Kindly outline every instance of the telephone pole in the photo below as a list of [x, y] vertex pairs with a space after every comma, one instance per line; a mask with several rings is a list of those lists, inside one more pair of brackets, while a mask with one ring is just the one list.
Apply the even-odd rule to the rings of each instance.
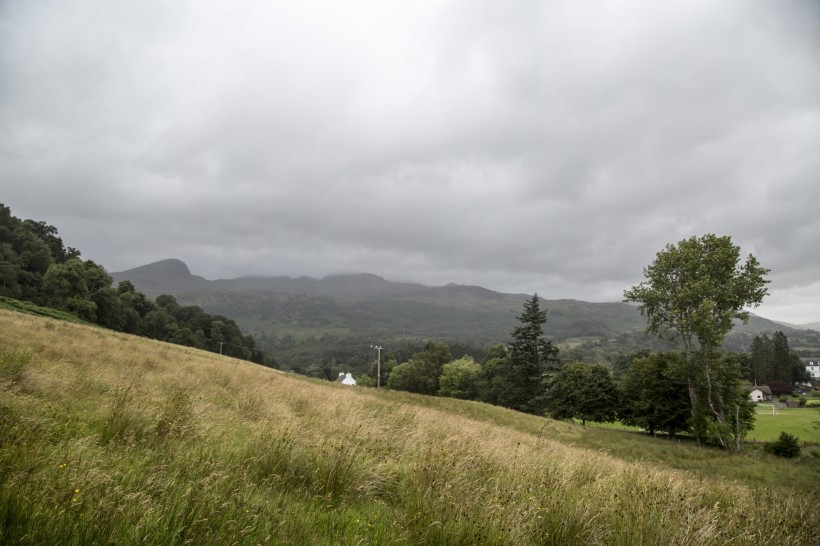
[[380, 357], [381, 351], [383, 348], [382, 346], [372, 345], [370, 347], [377, 350], [377, 388], [380, 388], [380, 381], [381, 377], [380, 370]]

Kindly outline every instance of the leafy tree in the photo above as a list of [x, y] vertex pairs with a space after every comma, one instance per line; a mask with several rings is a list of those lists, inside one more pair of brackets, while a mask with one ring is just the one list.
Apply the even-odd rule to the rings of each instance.
[[502, 343], [492, 347], [484, 361], [480, 375], [477, 379], [477, 399], [490, 404], [505, 406], [504, 401], [513, 399], [514, 386], [508, 378], [514, 377], [511, 358], [507, 349]]
[[677, 353], [654, 353], [633, 360], [629, 369], [624, 375], [622, 381], [622, 403], [618, 412], [620, 420], [625, 424], [643, 428], [652, 436], [658, 431], [664, 431], [674, 435], [689, 428], [690, 404], [685, 380], [681, 380], [680, 371], [683, 366], [683, 358]]
[[620, 381], [624, 375], [628, 373], [636, 359], [648, 357], [651, 351], [644, 349], [630, 354], [617, 355], [612, 365], [612, 373], [614, 381]]
[[617, 388], [607, 367], [598, 364], [590, 365], [582, 363], [568, 363], [554, 377], [549, 389], [548, 408], [550, 416], [556, 419], [576, 418], [581, 420], [583, 426], [587, 421], [602, 422], [613, 422], [616, 418], [619, 398]]
[[414, 354], [409, 361], [395, 366], [388, 377], [387, 388], [430, 395], [435, 395], [439, 388], [439, 380], [444, 364], [452, 360], [452, 356], [447, 343], [431, 341], [426, 344], [424, 351]]
[[460, 359], [448, 363], [443, 366], [439, 382], [439, 388], [438, 395], [441, 396], [463, 399], [475, 399], [477, 395], [478, 383], [482, 368], [472, 357], [465, 356]]
[[[740, 248], [732, 243], [730, 237], [708, 234], [699, 238], [693, 237], [666, 247], [644, 271], [645, 281], [624, 292], [625, 301], [639, 303], [641, 312], [647, 319], [647, 332], [661, 335], [673, 342], [681, 342], [686, 365], [685, 372], [696, 436], [699, 442], [705, 442], [708, 425], [704, 420], [716, 420], [719, 426], [715, 430], [722, 434], [727, 433], [728, 413], [737, 408], [729, 407], [722, 397], [723, 389], [712, 388], [716, 380], [715, 368], [720, 356], [719, 350], [732, 326], [733, 318], [747, 323], [749, 316], [744, 307], [757, 307], [767, 293], [765, 275], [769, 271], [761, 267], [754, 256], [750, 255], [740, 264]], [[724, 437], [722, 443], [729, 448], [731, 437]]]
[[92, 322], [96, 320], [96, 305], [91, 299], [91, 291], [86, 273], [86, 266], [80, 259], [76, 258], [61, 264], [55, 264], [49, 268], [43, 279], [42, 292], [45, 304], [51, 307], [69, 312], [85, 320]]
[[524, 305], [523, 313], [517, 318], [521, 324], [513, 330], [510, 346], [509, 366], [499, 367], [498, 371], [510, 388], [499, 401], [501, 405], [524, 412], [539, 414], [545, 409], [545, 396], [549, 375], [559, 369], [558, 350], [552, 343], [544, 338], [543, 327], [547, 320], [547, 310], [541, 310], [538, 294], [534, 294]]
[[791, 395], [793, 392], [793, 388], [792, 384], [784, 381], [778, 380], [773, 380], [767, 383], [773, 395], [777, 396], [780, 395]]

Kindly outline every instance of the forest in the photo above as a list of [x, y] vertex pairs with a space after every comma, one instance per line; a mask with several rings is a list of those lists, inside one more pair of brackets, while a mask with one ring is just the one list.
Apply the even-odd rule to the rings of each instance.
[[24, 301], [70, 313], [82, 320], [110, 329], [223, 354], [269, 366], [276, 364], [273, 358], [259, 349], [251, 336], [242, 334], [235, 321], [225, 316], [208, 314], [196, 305], [180, 305], [172, 295], [161, 295], [153, 301], [135, 289], [130, 281], [120, 281], [116, 287], [104, 267], [90, 260], [82, 260], [80, 250], [65, 246], [55, 227], [42, 221], [15, 218], [8, 206], [0, 204], [0, 297]]

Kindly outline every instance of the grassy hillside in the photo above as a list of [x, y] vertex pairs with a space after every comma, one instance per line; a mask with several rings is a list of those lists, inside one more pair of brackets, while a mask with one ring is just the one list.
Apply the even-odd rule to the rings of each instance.
[[605, 430], [588, 429], [473, 403], [337, 385], [295, 376], [212, 354], [47, 318], [0, 309], [0, 544], [168, 543], [239, 544], [810, 544], [816, 541], [818, 458], [809, 454], [796, 461], [779, 460], [755, 450], [740, 456]]

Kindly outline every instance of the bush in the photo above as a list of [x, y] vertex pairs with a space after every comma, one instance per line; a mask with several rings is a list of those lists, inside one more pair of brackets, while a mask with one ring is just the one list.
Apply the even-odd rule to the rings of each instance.
[[791, 458], [799, 456], [801, 451], [798, 439], [796, 437], [785, 432], [782, 431], [777, 441], [769, 443], [764, 446], [765, 451], [780, 457]]
[[800, 396], [799, 401], [799, 405], [801, 408], [806, 406], [807, 402], [807, 398], [804, 396]]

